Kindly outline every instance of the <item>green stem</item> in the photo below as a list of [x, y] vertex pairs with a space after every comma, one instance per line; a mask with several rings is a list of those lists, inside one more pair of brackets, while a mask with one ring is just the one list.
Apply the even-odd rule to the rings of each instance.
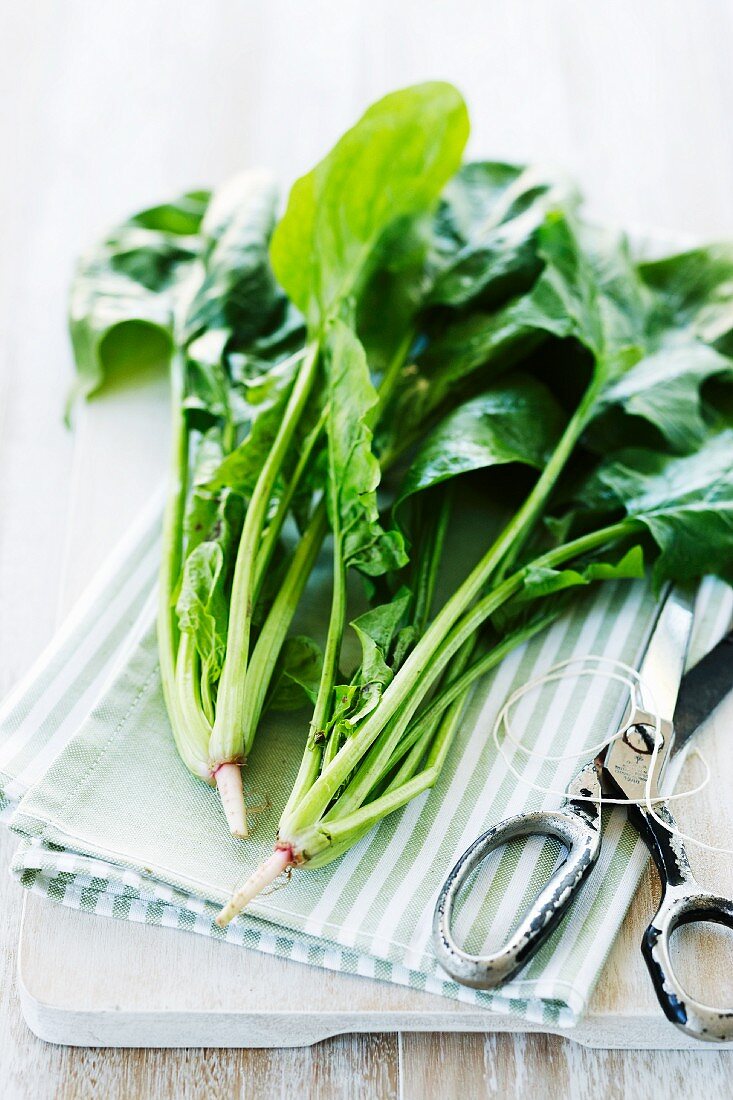
[[[424, 631], [429, 620], [433, 602], [435, 586], [452, 505], [452, 493], [449, 488], [443, 494], [440, 508], [434, 518], [421, 528], [418, 562], [415, 572], [412, 624], [418, 635]], [[414, 774], [425, 752], [425, 747], [430, 739], [424, 737], [420, 752], [412, 753], [416, 738], [403, 738], [388, 765], [379, 776], [371, 792], [376, 793], [386, 777], [406, 754], [410, 757], [400, 769], [399, 782], [404, 782]], [[459, 653], [450, 674], [458, 675], [472, 651], [473, 641], [470, 647]], [[328, 765], [336, 755], [339, 748], [337, 744], [330, 755], [324, 754], [323, 766]], [[432, 729], [433, 734], [440, 716], [437, 716]], [[394, 778], [388, 785], [388, 790], [395, 786]]]
[[318, 507], [299, 541], [288, 569], [252, 652], [246, 674], [244, 710], [242, 716], [242, 728], [244, 732], [244, 755], [249, 754], [270, 685], [275, 665], [297, 606], [314, 565], [327, 529], [327, 519], [325, 507]]
[[342, 547], [340, 535], [336, 532], [333, 539], [333, 587], [331, 607], [327, 637], [324, 651], [323, 668], [318, 693], [310, 726], [309, 738], [315, 736], [324, 729], [330, 715], [333, 688], [335, 684], [340, 654], [341, 642], [345, 624], [346, 608], [346, 570], [343, 562]]
[[[452, 740], [470, 693], [478, 679], [484, 676], [494, 668], [516, 647], [523, 644], [557, 618], [557, 611], [551, 611], [542, 616], [538, 616], [527, 625], [511, 634], [476, 661], [460, 674], [460, 669], [451, 668], [452, 677], [445, 688], [430, 702], [428, 706], [412, 724], [406, 737], [402, 738], [385, 771], [389, 773], [409, 749], [409, 757], [390, 782], [389, 789], [400, 785], [413, 774], [418, 764], [432, 744], [426, 767], [435, 758], [436, 746], [445, 745], [447, 737]], [[468, 657], [475, 650], [475, 635], [457, 656], [465, 652]], [[443, 759], [447, 750], [441, 749]], [[436, 728], [439, 724], [440, 728], [436, 736]]]
[[[430, 656], [420, 652], [420, 642], [385, 692], [377, 710], [344, 746], [332, 763], [320, 776], [303, 800], [281, 825], [281, 838], [287, 831], [287, 839], [294, 843], [295, 835], [310, 828], [324, 813], [336, 792], [346, 781], [399, 709], [399, 717], [380, 741], [379, 747], [349, 786], [350, 804], [366, 797], [378, 776], [387, 764], [412, 716], [440, 674], [454, 655], [484, 621], [522, 587], [527, 566], [502, 582], [473, 606], [452, 628], [443, 629], [439, 647], [425, 648]], [[636, 521], [625, 520], [549, 551], [535, 560], [534, 566], [538, 568], [552, 567], [601, 546], [618, 540], [638, 528]], [[440, 620], [440, 614], [423, 638], [423, 643]]]
[[255, 573], [255, 594], [258, 595], [266, 570], [269, 565], [295, 494], [300, 483], [311, 462], [316, 445], [321, 441], [322, 430], [329, 411], [325, 405], [317, 423], [304, 442], [297, 464], [278, 503], [275, 514], [270, 521], [263, 535], [257, 557]]
[[275, 480], [292, 439], [316, 377], [319, 349], [315, 343], [310, 345], [299, 369], [281, 422], [269, 454], [262, 467], [246, 513], [236, 559], [230, 602], [231, 613], [228, 627], [226, 654], [218, 691], [216, 715], [209, 748], [210, 763], [214, 767], [224, 762], [241, 762], [244, 754], [244, 739], [242, 721], [245, 706], [246, 676], [254, 602], [257, 553]]
[[443, 492], [439, 510], [436, 519], [428, 525], [428, 530], [425, 537], [420, 539], [419, 556], [416, 574], [414, 604], [412, 620], [417, 633], [422, 634], [427, 626], [433, 605], [435, 589], [451, 512], [453, 493], [449, 487]]
[[410, 328], [396, 347], [379, 383], [378, 390], [379, 400], [367, 417], [367, 424], [372, 429], [376, 426], [388, 403], [400, 378], [407, 356], [414, 341], [416, 333], [414, 328]]
[[[417, 772], [422, 757], [417, 744], [383, 794], [370, 803], [335, 819], [327, 818], [323, 828], [331, 838], [331, 843], [338, 846], [338, 855], [343, 848], [350, 847], [384, 817], [400, 808], [435, 784], [439, 776], [458, 729], [466, 700], [465, 695], [454, 702], [444, 716], [424, 768]], [[321, 858], [323, 863], [327, 862], [327, 858]]]
[[367, 831], [382, 818], [400, 808], [434, 784], [438, 774], [437, 769], [433, 767], [425, 770], [398, 788], [388, 791], [373, 802], [336, 821], [329, 821], [324, 826], [324, 830], [334, 844], [346, 841], [351, 845], [356, 837]]
[[321, 768], [328, 766], [338, 753], [343, 739], [343, 734], [341, 730], [336, 728], [332, 728], [327, 735], [323, 749], [323, 754], [321, 764]]
[[509, 635], [472, 664], [461, 674], [452, 679], [448, 684], [428, 705], [417, 718], [411, 727], [409, 735], [400, 744], [388, 766], [389, 770], [396, 764], [405, 750], [405, 746], [409, 749], [416, 741], [425, 739], [429, 742], [433, 732], [435, 721], [455, 702], [461, 701], [476, 681], [488, 673], [519, 645], [523, 644], [550, 624], [557, 616], [557, 612], [551, 611], [532, 620], [527, 626]]
[[[316, 424], [306, 439], [295, 469], [279, 502], [275, 514], [264, 533], [258, 553], [256, 571], [256, 590], [259, 590], [263, 576], [270, 561], [296, 491], [301, 480], [312, 460], [317, 446], [322, 440], [323, 433], [328, 417], [328, 405], [323, 408]], [[398, 346], [379, 385], [379, 399], [368, 419], [370, 426], [374, 426], [381, 416], [399, 378], [405, 359], [414, 339], [414, 333], [411, 329]]]
[[[310, 727], [309, 741], [325, 727], [330, 716], [333, 690], [335, 685], [346, 616], [346, 569], [344, 563], [342, 541], [339, 530], [334, 530], [333, 547], [333, 592], [327, 639], [324, 654], [323, 671]], [[414, 337], [413, 329], [409, 330], [404, 336], [394, 353], [380, 385], [377, 401], [367, 418], [368, 427], [373, 428], [382, 414], [391, 395]], [[329, 471], [329, 487], [332, 513], [336, 517], [338, 508], [337, 493], [333, 471]]]
[[499, 565], [492, 572], [493, 581], [501, 580], [517, 561], [533, 529], [536, 521], [544, 507], [584, 430], [597, 401], [600, 384], [594, 379], [589, 385], [561, 437], [550, 459], [527, 500], [510, 525], [510, 537], [502, 537], [504, 548]]
[[323, 741], [315, 739], [313, 735], [309, 733], [297, 775], [291, 790], [290, 795], [280, 818], [285, 820], [317, 780], [321, 766], [323, 754]]
[[[387, 814], [393, 812], [430, 787], [437, 781], [460, 724], [468, 695], [476, 680], [500, 663], [512, 649], [526, 641], [556, 617], [552, 612], [543, 618], [536, 619], [527, 627], [511, 635], [472, 665], [463, 675], [455, 679], [433, 702], [411, 729], [408, 753], [403, 763], [379, 798], [343, 817], [329, 818], [324, 826], [332, 841], [332, 847], [323, 849], [310, 863], [311, 868], [321, 866], [341, 856]], [[390, 771], [404, 754], [403, 747], [408, 739], [402, 739], [385, 772]], [[430, 746], [430, 753], [422, 770], [417, 771]], [[436, 716], [442, 720], [436, 737]]]
[[210, 726], [213, 726], [215, 714], [215, 709], [214, 696], [210, 679], [206, 672], [202, 668], [201, 675], [201, 679], [200, 692], [202, 708], [206, 719]]
[[[421, 539], [414, 586], [415, 595], [412, 613], [412, 623], [418, 634], [424, 630], [430, 615], [433, 601], [434, 589], [451, 508], [451, 493], [446, 493], [443, 497], [442, 504], [433, 522], [426, 525], [425, 537]], [[341, 738], [337, 730], [332, 730], [323, 749], [320, 769], [325, 769], [337, 755], [341, 745]]]
[[183, 363], [176, 355], [171, 364], [172, 441], [169, 468], [169, 484], [163, 522], [162, 552], [159, 579], [158, 634], [161, 670], [164, 692], [171, 690], [174, 684], [175, 664], [179, 634], [173, 601], [173, 596], [180, 573], [183, 553], [183, 528], [188, 472], [189, 435], [181, 406], [183, 393]]
[[174, 601], [174, 595], [180, 574], [183, 552], [183, 524], [188, 476], [189, 435], [182, 407], [184, 384], [184, 361], [176, 353], [171, 363], [172, 436], [168, 495], [164, 515], [158, 604], [157, 631], [162, 687], [176, 745], [181, 758], [192, 773], [206, 780], [210, 779], [208, 764], [208, 733], [198, 724], [189, 725], [181, 712], [178, 702], [176, 684], [176, 665], [179, 636]]
[[457, 654], [446, 678], [448, 685], [429, 705], [429, 718], [426, 712], [415, 722], [407, 734], [400, 741], [377, 782], [381, 782], [386, 775], [390, 774], [406, 754], [412, 755], [412, 750], [419, 741], [422, 745], [422, 751], [417, 758], [417, 763], [422, 759], [435, 734], [444, 710], [460, 695], [465, 693], [454, 691], [441, 706], [436, 704], [445, 697], [449, 695], [450, 687], [459, 679], [475, 648], [476, 638], [472, 637], [469, 641]]
[[211, 726], [206, 717], [201, 696], [201, 670], [198, 652], [193, 635], [185, 631], [180, 638], [176, 663], [176, 687], [179, 711], [187, 729], [198, 729], [203, 743], [207, 745], [211, 732]]

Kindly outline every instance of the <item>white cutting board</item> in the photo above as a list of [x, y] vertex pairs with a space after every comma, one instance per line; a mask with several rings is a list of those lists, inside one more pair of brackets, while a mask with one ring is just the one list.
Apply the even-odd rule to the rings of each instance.
[[[542, 1031], [542, 1027], [387, 983], [336, 974], [178, 931], [139, 925], [83, 914], [28, 895], [20, 937], [18, 981], [24, 1014], [31, 1029], [44, 1040], [75, 1045], [148, 1047], [171, 1046], [279, 1047], [309, 1044], [338, 1033], [392, 1031]], [[167, 384], [160, 378], [121, 387], [80, 411], [75, 436], [75, 482], [61, 608], [67, 610], [148, 497], [166, 464]], [[655, 907], [657, 888], [649, 871], [605, 967], [587, 1017], [568, 1037], [593, 1047], [688, 1049], [693, 1044], [661, 1016], [639, 952], [640, 936]], [[683, 829], [711, 842], [733, 836], [733, 797], [725, 777], [733, 774], [733, 694], [722, 706], [701, 737], [714, 774], [710, 788], [678, 812]], [[712, 947], [712, 932], [688, 973], [695, 976], [689, 991], [725, 1003], [733, 1002], [729, 966], [718, 965], [725, 955]], [[702, 884], [725, 894], [733, 890], [733, 860], [690, 850]]]
[[[46, 1040], [74, 1045], [152, 1047], [276, 1047], [306, 1045], [338, 1033], [392, 1031], [537, 1031], [552, 1030], [388, 983], [334, 973], [175, 930], [139, 925], [82, 914], [30, 895], [26, 900], [19, 950], [19, 988], [24, 1015], [33, 1032]], [[649, 869], [604, 968], [587, 1016], [575, 1030], [556, 1032], [590, 1047], [689, 1049], [698, 1046], [665, 1020], [656, 1002], [639, 950], [642, 932], [652, 912], [658, 887]], [[733, 803], [726, 781], [733, 763], [733, 698], [731, 694], [699, 737], [717, 780], [681, 816], [685, 828], [706, 839], [732, 835]], [[680, 933], [679, 972], [694, 994], [703, 994], [719, 1004], [733, 1001], [729, 966], [719, 964], [726, 957], [716, 930]], [[731, 861], [693, 849], [693, 859], [702, 883], [717, 890], [731, 891]]]

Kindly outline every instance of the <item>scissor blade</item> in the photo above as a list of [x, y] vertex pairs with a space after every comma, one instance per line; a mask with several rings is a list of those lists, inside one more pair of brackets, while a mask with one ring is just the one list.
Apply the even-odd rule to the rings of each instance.
[[690, 593], [674, 587], [664, 602], [639, 671], [642, 706], [662, 719], [672, 721], [682, 678], [693, 621], [694, 599]]
[[685, 675], [682, 681], [674, 715], [675, 737], [674, 752], [679, 751], [703, 722], [733, 688], [733, 629], [698, 664]]
[[[674, 737], [671, 723], [680, 687], [693, 619], [693, 596], [673, 587], [663, 602], [639, 670], [640, 682], [639, 701], [641, 708], [660, 721], [662, 740], [654, 757], [654, 771], [650, 778], [649, 771], [655, 740], [648, 730], [637, 726], [629, 727], [622, 738], [616, 740], [609, 746], [604, 759], [604, 777], [611, 781], [612, 789], [629, 799], [644, 798], [649, 781], [654, 794], [672, 748]], [[639, 707], [631, 703], [626, 720], [630, 720]]]

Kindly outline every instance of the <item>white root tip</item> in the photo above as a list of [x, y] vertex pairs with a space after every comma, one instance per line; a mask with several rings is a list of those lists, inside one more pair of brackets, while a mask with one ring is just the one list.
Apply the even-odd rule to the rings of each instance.
[[270, 857], [264, 861], [243, 885], [233, 895], [217, 916], [214, 923], [223, 928], [235, 917], [245, 909], [247, 905], [269, 885], [273, 883], [285, 869], [293, 863], [293, 855], [291, 849], [276, 849]]
[[216, 784], [221, 798], [223, 810], [232, 835], [239, 838], [248, 838], [248, 832], [246, 812], [244, 801], [241, 767], [234, 763], [226, 763], [219, 766], [215, 773]]

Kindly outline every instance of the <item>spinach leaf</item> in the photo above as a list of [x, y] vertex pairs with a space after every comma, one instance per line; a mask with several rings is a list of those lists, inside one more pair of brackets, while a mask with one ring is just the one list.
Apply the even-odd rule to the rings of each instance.
[[480, 306], [448, 320], [441, 316], [424, 335], [424, 346], [395, 403], [404, 433], [413, 424], [440, 412], [469, 386], [485, 383], [522, 362], [548, 339], [576, 341], [592, 355], [596, 390], [615, 379], [641, 358], [645, 344], [649, 294], [637, 275], [624, 238], [594, 230], [571, 218], [570, 214], [552, 210], [536, 231], [536, 254], [543, 269], [529, 291], [490, 311]]
[[685, 327], [695, 337], [729, 355], [733, 354], [733, 246], [723, 242], [639, 265], [641, 279], [655, 292], [658, 323], [663, 327]]
[[567, 216], [551, 213], [540, 230], [540, 254], [545, 261], [545, 268], [533, 291], [517, 307], [523, 322], [559, 338], [574, 338], [594, 355], [594, 380], [607, 384], [623, 373], [640, 358], [645, 345], [649, 298], [637, 274], [625, 238], [578, 223], [573, 224]]
[[172, 351], [172, 330], [176, 297], [201, 251], [200, 229], [209, 198], [209, 192], [192, 192], [170, 203], [143, 211], [122, 224], [80, 259], [73, 278], [69, 306], [69, 326], [77, 374], [69, 402], [69, 408], [76, 397], [88, 397], [97, 391], [113, 376], [168, 362]]
[[322, 654], [318, 645], [310, 637], [298, 635], [288, 637], [283, 646], [273, 675], [265, 709], [284, 711], [294, 710], [315, 702], [322, 665]]
[[430, 287], [427, 299], [428, 304], [458, 308], [480, 299], [484, 305], [494, 304], [528, 290], [542, 271], [542, 262], [537, 249], [538, 232], [549, 212], [554, 209], [572, 209], [577, 203], [577, 195], [566, 180], [545, 175], [535, 168], [483, 161], [468, 163], [460, 169], [446, 187], [437, 210], [427, 268], [427, 277]]
[[238, 344], [248, 344], [268, 329], [273, 313], [282, 302], [268, 260], [269, 242], [275, 223], [278, 192], [273, 180], [265, 173], [250, 171], [237, 176], [213, 194], [200, 228], [203, 246], [201, 278], [185, 311], [180, 338], [185, 345], [204, 333], [209, 341], [215, 333], [225, 333], [228, 338], [235, 334]]
[[452, 85], [434, 82], [410, 87], [393, 93], [374, 103], [316, 167], [293, 185], [285, 214], [272, 237], [271, 256], [275, 276], [298, 308], [306, 315], [310, 327], [316, 330], [338, 310], [341, 302], [357, 292], [374, 261], [377, 244], [391, 222], [427, 210], [458, 166], [468, 134], [468, 115], [460, 94]]
[[431, 216], [427, 214], [421, 217], [400, 218], [387, 228], [376, 250], [373, 268], [361, 289], [356, 306], [356, 330], [365, 348], [372, 375], [384, 381], [396, 359], [403, 359], [410, 348], [403, 348], [406, 337], [411, 345], [420, 322], [415, 319], [424, 303], [427, 287], [425, 270], [431, 229]]
[[406, 475], [398, 496], [397, 507], [410, 496], [461, 474], [498, 465], [517, 462], [538, 469], [543, 468], [560, 436], [566, 420], [565, 414], [545, 385], [530, 376], [515, 372], [505, 381], [496, 383], [477, 397], [464, 403], [446, 417], [423, 442]]
[[[493, 314], [474, 313], [449, 326], [427, 351], [424, 359], [431, 376], [428, 401], [444, 400], [454, 386], [475, 371], [504, 370], [523, 357], [546, 336], [575, 340], [593, 356], [595, 400], [588, 410], [588, 445], [603, 450], [620, 438], [638, 436], [640, 417], [676, 451], [689, 451], [705, 437], [711, 417], [701, 398], [701, 386], [711, 377], [733, 378], [731, 360], [701, 340], [703, 326], [691, 321], [706, 314], [701, 289], [693, 304], [669, 293], [661, 300], [637, 276], [626, 242], [556, 214], [551, 214], [538, 232], [538, 254], [546, 264], [532, 291]], [[716, 309], [727, 309], [733, 283], [711, 278], [705, 288], [714, 297]]]
[[274, 225], [277, 193], [269, 175], [247, 171], [214, 193], [201, 228], [203, 256], [189, 282], [189, 294], [179, 311], [176, 338], [186, 349], [186, 395], [183, 403], [192, 426], [202, 428], [215, 421], [228, 428], [229, 448], [251, 429], [254, 421], [272, 401], [272, 390], [283, 391], [283, 370], [290, 385], [293, 372], [278, 366], [297, 348], [302, 346], [304, 334], [302, 319], [292, 309], [274, 279], [269, 262], [269, 243]]
[[[641, 418], [659, 432], [673, 449], [680, 452], [690, 451], [704, 440], [709, 428], [701, 396], [701, 387], [709, 379], [717, 375], [733, 381], [733, 362], [708, 345], [696, 340], [682, 339], [664, 346], [642, 359], [612, 383], [601, 395], [594, 418], [602, 418], [606, 410], [621, 411], [623, 415]], [[609, 420], [609, 438], [615, 433], [618, 442], [617, 419]], [[594, 426], [594, 438], [598, 439], [604, 424]]]
[[[411, 322], [418, 335], [438, 310], [442, 326], [446, 324], [445, 311], [464, 314], [468, 307], [492, 308], [529, 289], [541, 271], [542, 263], [537, 250], [537, 231], [548, 211], [562, 205], [573, 207], [577, 199], [567, 183], [533, 169], [492, 162], [473, 162], [462, 166], [444, 189], [434, 215], [420, 219], [400, 219], [389, 228], [380, 243], [375, 268], [359, 297], [358, 329], [373, 371], [380, 373], [387, 369]], [[423, 339], [419, 334], [415, 345], [419, 347]]]
[[349, 684], [336, 686], [334, 710], [325, 732], [333, 731], [337, 739], [350, 734], [356, 724], [374, 710], [404, 657], [412, 636], [407, 617], [412, 598], [411, 592], [404, 585], [388, 602], [375, 606], [352, 621], [351, 626], [358, 638], [361, 648], [361, 661]]
[[371, 449], [372, 432], [369, 423], [369, 415], [377, 401], [363, 347], [351, 328], [339, 319], [329, 328], [327, 349], [328, 359], [327, 380], [330, 415], [327, 423], [329, 466], [329, 507], [332, 526], [337, 533], [344, 567], [353, 567], [372, 577], [399, 568], [407, 562], [403, 541], [398, 531], [384, 531], [380, 525], [376, 494], [380, 478], [379, 464]]
[[523, 586], [519, 594], [502, 609], [506, 614], [513, 608], [536, 598], [543, 598], [573, 587], [585, 586], [600, 580], [627, 579], [641, 578], [644, 574], [644, 560], [642, 547], [637, 545], [628, 550], [615, 562], [591, 560], [585, 564], [577, 562], [574, 568], [555, 568], [540, 566], [530, 566], [524, 575]]
[[623, 512], [648, 530], [660, 552], [653, 571], [657, 584], [666, 579], [687, 580], [713, 572], [728, 580], [733, 580], [733, 431], [727, 430], [711, 435], [690, 455], [678, 456], [640, 449], [621, 452], [601, 465], [577, 495], [583, 509], [599, 515]]
[[216, 522], [220, 505], [220, 497], [209, 490], [208, 485], [212, 477], [222, 461], [224, 452], [221, 429], [214, 427], [197, 437], [191, 463], [189, 492], [185, 510], [183, 535], [186, 551], [189, 553], [208, 537]]
[[216, 504], [216, 518], [205, 539], [198, 542], [186, 559], [176, 608], [180, 631], [192, 635], [201, 662], [203, 674], [213, 686], [221, 673], [226, 647], [229, 589], [236, 546], [242, 524], [243, 510], [241, 502], [232, 494], [225, 494]]
[[189, 192], [178, 198], [140, 211], [129, 219], [129, 224], [139, 226], [145, 229], [184, 237], [198, 234], [212, 193], [208, 189]]
[[407, 588], [402, 587], [389, 602], [376, 606], [352, 621], [351, 625], [357, 636], [361, 645], [362, 655], [360, 671], [364, 681], [378, 680], [385, 684], [391, 677], [389, 656], [396, 643], [411, 601], [411, 594]]
[[[491, 617], [491, 625], [502, 636], [530, 623], [537, 617], [558, 614], [567, 606], [574, 589], [587, 587], [601, 581], [639, 579], [644, 576], [644, 554], [641, 545], [634, 545], [617, 556], [609, 548], [601, 560], [591, 559], [577, 561], [573, 567], [556, 567], [531, 563], [523, 573], [521, 589]], [[608, 560], [609, 555], [617, 560]]]

